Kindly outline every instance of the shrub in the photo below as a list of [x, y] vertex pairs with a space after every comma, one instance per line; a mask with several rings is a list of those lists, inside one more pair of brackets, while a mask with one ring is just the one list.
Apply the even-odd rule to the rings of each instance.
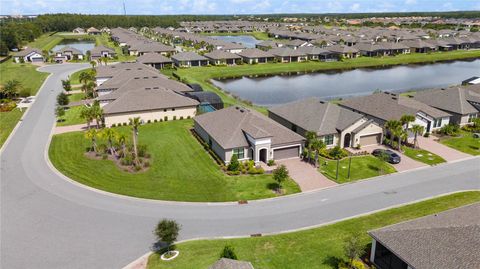
[[228, 245], [226, 245], [223, 249], [220, 255], [220, 258], [225, 258], [229, 259], [236, 260], [238, 259], [236, 254], [234, 248]]
[[111, 127], [116, 127], [116, 124], [112, 124]]
[[176, 116], [173, 116], [173, 120], [176, 120]]
[[231, 171], [239, 171], [240, 165], [240, 163], [239, 163], [237, 155], [232, 155], [230, 162], [228, 166], [228, 170]]
[[106, 153], [107, 151], [107, 146], [105, 144], [101, 144], [97, 146], [97, 149], [99, 153]]
[[289, 173], [285, 165], [280, 165], [280, 166], [273, 170], [273, 177], [274, 179], [277, 183], [279, 188], [281, 189], [282, 183], [289, 177]]
[[126, 156], [121, 160], [121, 164], [124, 165], [132, 165], [133, 163], [133, 158], [130, 154], [126, 154]]
[[330, 158], [338, 160], [339, 159], [341, 159], [349, 155], [347, 151], [343, 149], [338, 146], [336, 146], [327, 151]]
[[105, 160], [109, 157], [108, 156], [105, 152], [103, 155], [102, 153], [102, 159]]
[[150, 124], [151, 122], [151, 120], [147, 120], [147, 124]]
[[164, 121], [168, 121], [168, 116], [164, 116]]
[[183, 120], [185, 118], [182, 116], [180, 116], [180, 120]]
[[141, 144], [137, 146], [137, 150], [139, 158], [140, 157], [145, 157], [147, 150], [147, 146], [145, 144]]
[[57, 100], [57, 104], [60, 106], [68, 105], [69, 102], [68, 95], [63, 92], [62, 91], [59, 95], [58, 93]]
[[268, 166], [272, 166], [275, 165], [275, 161], [272, 159], [268, 161], [267, 164]]
[[424, 137], [428, 138], [430, 135], [429, 131], [428, 133], [427, 131], [424, 135]]
[[157, 123], [159, 121], [156, 119], [154, 119], [154, 123]]
[[135, 165], [134, 167], [135, 171], [139, 171], [143, 168], [139, 165]]
[[459, 133], [460, 129], [458, 125], [450, 124], [443, 126], [439, 131], [441, 134], [451, 136], [457, 136]]
[[123, 126], [127, 126], [127, 123], [125, 122], [124, 121]]
[[192, 116], [187, 116], [187, 119], [190, 119], [191, 117]]

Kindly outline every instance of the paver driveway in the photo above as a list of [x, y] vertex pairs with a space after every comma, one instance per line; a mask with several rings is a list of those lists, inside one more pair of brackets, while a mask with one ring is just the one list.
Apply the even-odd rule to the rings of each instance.
[[436, 141], [438, 138], [434, 136], [430, 135], [428, 138], [422, 137], [421, 136], [417, 138], [419, 147], [421, 148], [429, 151], [444, 158], [447, 162], [459, 160], [471, 157], [471, 155], [461, 152], [440, 143]]
[[312, 165], [302, 161], [298, 158], [293, 159], [289, 159], [276, 162], [279, 164], [284, 164], [287, 168], [289, 172], [290, 176], [300, 187], [303, 192], [318, 189], [324, 188], [337, 185], [334, 181], [332, 181], [327, 178], [322, 174]]

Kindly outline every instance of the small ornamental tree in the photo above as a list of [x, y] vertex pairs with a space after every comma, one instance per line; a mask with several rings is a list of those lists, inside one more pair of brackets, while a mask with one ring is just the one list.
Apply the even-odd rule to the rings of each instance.
[[349, 264], [352, 265], [354, 261], [364, 254], [364, 247], [360, 239], [361, 238], [360, 234], [356, 233], [357, 234], [353, 234], [346, 238], [344, 245], [344, 252], [347, 257], [349, 260]]
[[69, 102], [68, 95], [63, 92], [62, 92], [58, 94], [57, 99], [57, 103], [59, 106], [63, 106], [68, 105]]
[[232, 155], [230, 162], [228, 166], [228, 170], [231, 171], [238, 171], [240, 166], [240, 164], [238, 160], [238, 156], [234, 154], [235, 155]]
[[61, 117], [62, 118], [65, 115], [65, 111], [63, 107], [59, 106], [57, 106], [55, 110], [56, 117], [58, 118], [58, 121], [62, 121]]
[[282, 188], [282, 183], [289, 178], [289, 173], [285, 165], [280, 165], [280, 166], [273, 170], [273, 177], [276, 182], [278, 186], [278, 189], [281, 190]]
[[158, 223], [154, 232], [158, 240], [167, 244], [167, 252], [170, 252], [171, 247], [173, 243], [177, 240], [178, 235], [181, 228], [180, 224], [178, 224], [175, 220], [163, 219]]
[[238, 259], [236, 254], [234, 248], [228, 245], [226, 245], [223, 249], [220, 255], [220, 258], [226, 258], [234, 260], [236, 260]]

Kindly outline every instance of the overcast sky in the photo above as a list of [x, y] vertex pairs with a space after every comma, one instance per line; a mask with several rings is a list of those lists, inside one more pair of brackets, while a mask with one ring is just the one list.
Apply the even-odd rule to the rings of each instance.
[[[127, 14], [143, 14], [147, 15], [168, 14], [249, 14], [272, 13], [326, 13], [339, 12], [343, 13], [360, 12], [395, 12], [418, 11], [444, 11], [467, 10], [480, 10], [480, 0], [302, 0], [298, 1], [290, 0], [125, 0]], [[69, 13], [100, 14], [123, 14], [122, 0], [0, 0], [0, 14], [6, 15], [19, 14]]]

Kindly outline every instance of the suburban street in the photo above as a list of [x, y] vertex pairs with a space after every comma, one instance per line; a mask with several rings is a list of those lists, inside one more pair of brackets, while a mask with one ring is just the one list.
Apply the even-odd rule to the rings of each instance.
[[250, 202], [246, 206], [233, 203], [189, 203], [156, 201], [125, 197], [96, 191], [68, 180], [53, 170], [49, 164], [47, 151], [55, 118], [54, 114], [55, 98], [62, 89], [60, 80], [72, 73], [88, 66], [87, 64], [63, 64], [41, 67], [40, 71], [52, 73], [40, 90], [36, 99], [18, 128], [1, 152], [1, 268], [120, 268], [149, 251], [154, 239], [152, 231], [157, 221], [163, 218], [172, 218], [182, 224], [181, 239], [233, 236], [242, 236], [259, 233], [276, 233], [325, 224], [358, 215], [457, 191], [480, 189], [480, 158], [476, 158], [410, 171], [306, 193], [284, 197]]

